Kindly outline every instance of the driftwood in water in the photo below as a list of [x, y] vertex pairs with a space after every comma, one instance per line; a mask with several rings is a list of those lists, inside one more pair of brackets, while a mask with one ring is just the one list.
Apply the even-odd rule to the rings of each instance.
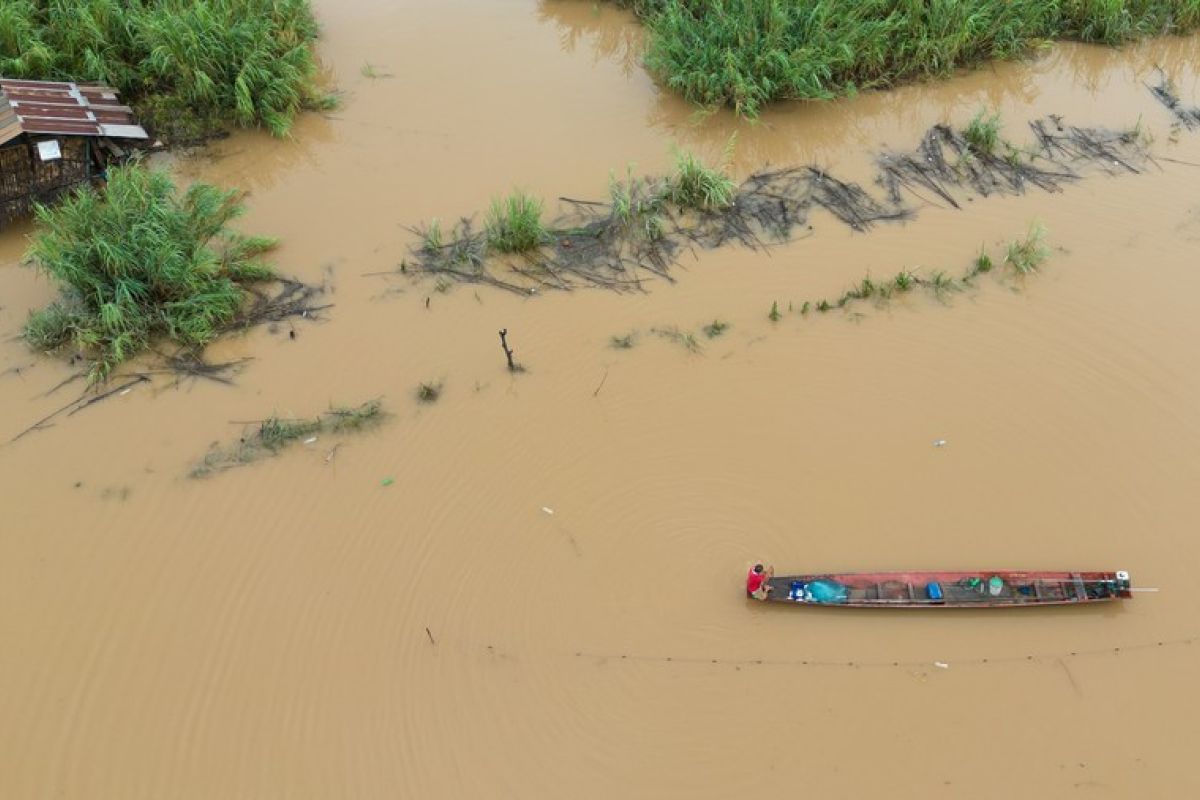
[[[11, 438], [8, 443], [14, 442], [28, 434], [51, 426], [53, 420], [61, 416], [71, 416], [111, 397], [125, 394], [137, 384], [150, 382], [156, 375], [173, 375], [178, 381], [185, 378], [210, 380], [227, 385], [232, 385], [232, 377], [250, 358], [245, 358], [224, 362], [205, 362], [200, 353], [186, 350], [171, 355], [160, 355], [164, 366], [136, 372], [125, 373], [113, 377], [106, 383], [87, 388], [74, 399], [41, 418]], [[49, 389], [41, 396], [48, 397], [69, 384], [86, 379], [86, 372], [76, 372]]]

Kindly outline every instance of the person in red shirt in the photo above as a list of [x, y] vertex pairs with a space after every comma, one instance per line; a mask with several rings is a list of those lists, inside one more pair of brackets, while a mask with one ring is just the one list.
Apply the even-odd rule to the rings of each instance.
[[772, 588], [768, 583], [773, 576], [773, 567], [764, 568], [764, 564], [758, 563], [748, 572], [746, 584], [747, 595], [758, 600], [766, 600]]

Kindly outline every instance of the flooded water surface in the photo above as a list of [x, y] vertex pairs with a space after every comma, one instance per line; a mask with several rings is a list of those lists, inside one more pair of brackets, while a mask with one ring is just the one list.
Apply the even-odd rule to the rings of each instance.
[[[16, 798], [709, 798], [761, 791], [825, 796], [1000, 797], [1031, 789], [1094, 797], [1189, 797], [1200, 791], [1190, 755], [1200, 728], [1200, 602], [1190, 591], [1200, 475], [1200, 270], [1200, 132], [1179, 128], [1147, 89], [1167, 73], [1185, 104], [1196, 105], [1200, 39], [1167, 39], [1120, 51], [1071, 45], [955, 78], [827, 104], [784, 104], [753, 124], [695, 110], [655, 85], [640, 66], [640, 29], [630, 15], [585, 1], [321, 1], [321, 56], [345, 97], [335, 113], [304, 116], [287, 142], [250, 132], [162, 160], [181, 176], [249, 189], [245, 229], [282, 238], [275, 260], [283, 272], [331, 286], [326, 314], [221, 340], [210, 359], [247, 359], [231, 385], [161, 376], [8, 441], [79, 395], [70, 363], [32, 353], [16, 337], [28, 311], [51, 300], [54, 287], [21, 263], [30, 226], [0, 234], [0, 486], [0, 796]], [[630, 295], [593, 290], [516, 294], [394, 275], [422, 221], [472, 215], [515, 186], [544, 198], [605, 198], [610, 174], [666, 172], [676, 145], [715, 159], [736, 131], [733, 171], [740, 177], [768, 165], [814, 164], [871, 189], [876, 153], [914, 149], [931, 124], [965, 124], [982, 106], [1000, 111], [1007, 139], [1030, 142], [1026, 121], [1058, 113], [1066, 124], [1140, 130], [1154, 159], [1137, 175], [1095, 170], [1060, 193], [972, 199], [960, 210], [915, 197], [913, 219], [854, 233], [820, 210], [796, 241], [769, 250], [685, 250], [671, 276]], [[906, 569], [1126, 569], [1149, 592], [1117, 606], [921, 614], [767, 607], [744, 600], [741, 579], [756, 559], [788, 572]], [[267, 415], [304, 416], [381, 397], [390, 417], [371, 432], [298, 444], [277, 457], [199, 480], [188, 474], [214, 442], [232, 442]], [[923, 293], [801, 317], [801, 303], [836, 296], [866, 275], [962, 273], [983, 248], [996, 260], [1037, 221], [1051, 256], [1028, 277], [1001, 268], [942, 298]], [[504, 327], [525, 373], [509, 374], [496, 332]], [[421, 382], [443, 385], [437, 403], [416, 402]], [[693, 334], [695, 352], [655, 329]], [[717, 319], [730, 327], [712, 339], [700, 327]]]

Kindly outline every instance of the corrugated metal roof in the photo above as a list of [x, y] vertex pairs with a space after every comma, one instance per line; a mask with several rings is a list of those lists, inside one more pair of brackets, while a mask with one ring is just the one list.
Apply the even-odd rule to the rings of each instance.
[[24, 133], [53, 135], [106, 137], [128, 139], [147, 139], [149, 134], [134, 121], [131, 108], [120, 104], [116, 90], [106, 87], [60, 82], [14, 80], [0, 78], [0, 145]]

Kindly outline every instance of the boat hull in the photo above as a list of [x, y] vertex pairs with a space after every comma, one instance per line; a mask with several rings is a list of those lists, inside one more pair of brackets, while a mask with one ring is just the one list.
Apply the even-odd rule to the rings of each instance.
[[1087, 604], [1132, 598], [1128, 573], [1123, 572], [1013, 571], [934, 571], [814, 574], [773, 577], [767, 601], [830, 607], [861, 608], [996, 608]]

